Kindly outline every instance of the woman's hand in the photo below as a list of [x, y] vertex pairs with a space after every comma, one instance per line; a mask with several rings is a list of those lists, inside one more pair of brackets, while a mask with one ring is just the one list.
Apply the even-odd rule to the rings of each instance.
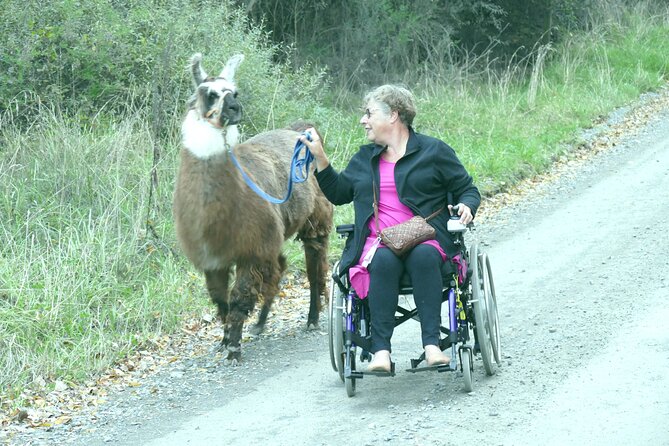
[[299, 140], [306, 145], [308, 149], [314, 157], [316, 168], [319, 172], [323, 170], [329, 165], [329, 161], [326, 155], [323, 147], [322, 142], [317, 131], [312, 127], [305, 130], [311, 135], [311, 142], [307, 139], [306, 135], [300, 135]]
[[[462, 203], [458, 203], [457, 207], [458, 207], [459, 222], [465, 225], [469, 224], [474, 219], [471, 209], [466, 205]], [[454, 206], [450, 205], [449, 204], [448, 208], [450, 212]]]

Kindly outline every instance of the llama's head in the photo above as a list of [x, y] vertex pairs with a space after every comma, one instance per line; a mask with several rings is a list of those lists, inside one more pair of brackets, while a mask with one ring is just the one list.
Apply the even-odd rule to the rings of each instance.
[[198, 53], [191, 57], [191, 69], [196, 90], [191, 100], [192, 109], [197, 112], [200, 118], [205, 120], [215, 127], [223, 129], [240, 123], [242, 113], [242, 109], [237, 97], [237, 92], [234, 80], [235, 72], [245, 57], [241, 53], [230, 58], [217, 78], [208, 76], [201, 65], [202, 55]]

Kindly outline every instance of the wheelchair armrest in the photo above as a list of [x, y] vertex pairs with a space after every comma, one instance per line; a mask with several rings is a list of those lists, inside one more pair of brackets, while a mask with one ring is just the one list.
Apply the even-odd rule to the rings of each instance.
[[352, 235], [356, 226], [353, 224], [343, 224], [345, 225], [340, 225], [336, 226], [336, 232], [342, 237], [348, 237]]

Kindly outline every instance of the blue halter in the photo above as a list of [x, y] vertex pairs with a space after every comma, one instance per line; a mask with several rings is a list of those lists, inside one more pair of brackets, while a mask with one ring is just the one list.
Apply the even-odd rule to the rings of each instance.
[[[277, 199], [263, 191], [246, 173], [233, 153], [232, 148], [228, 150], [229, 155], [242, 176], [247, 185], [258, 195], [270, 203], [279, 204], [285, 203], [289, 199], [292, 192], [293, 183], [301, 183], [307, 180], [310, 167], [314, 157], [307, 148], [303, 157], [300, 157], [300, 153], [305, 146], [299, 139], [295, 146], [290, 168], [290, 173], [286, 196], [282, 199]], [[312, 140], [309, 132], [303, 133], [310, 142]]]

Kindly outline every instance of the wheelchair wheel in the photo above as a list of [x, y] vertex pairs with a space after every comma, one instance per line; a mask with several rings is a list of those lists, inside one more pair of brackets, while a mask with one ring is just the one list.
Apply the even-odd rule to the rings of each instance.
[[472, 375], [472, 354], [470, 348], [465, 348], [460, 350], [461, 354], [461, 364], [464, 381], [464, 388], [466, 392], [470, 392], [473, 390]]
[[484, 253], [483, 255], [484, 259], [483, 264], [485, 269], [484, 280], [484, 284], [486, 292], [486, 304], [488, 313], [489, 331], [491, 338], [491, 342], [494, 358], [497, 364], [501, 366], [501, 347], [499, 327], [499, 321], [495, 291], [492, 273], [489, 257]]
[[494, 356], [490, 331], [490, 324], [488, 320], [488, 313], [486, 297], [486, 289], [484, 277], [488, 275], [484, 266], [484, 256], [479, 254], [478, 244], [474, 244], [470, 247], [469, 254], [469, 262], [472, 269], [472, 276], [471, 280], [472, 292], [472, 305], [474, 313], [474, 321], [476, 336], [480, 350], [483, 362], [487, 375], [492, 375], [495, 373]]
[[[344, 298], [343, 294], [336, 283], [332, 280], [330, 286], [330, 293], [328, 307], [328, 329], [329, 347], [331, 363], [334, 370], [339, 373], [340, 379], [344, 382], [344, 370], [343, 357], [344, 349], [343, 326], [343, 306]], [[338, 263], [333, 266], [333, 271], [338, 271]]]

